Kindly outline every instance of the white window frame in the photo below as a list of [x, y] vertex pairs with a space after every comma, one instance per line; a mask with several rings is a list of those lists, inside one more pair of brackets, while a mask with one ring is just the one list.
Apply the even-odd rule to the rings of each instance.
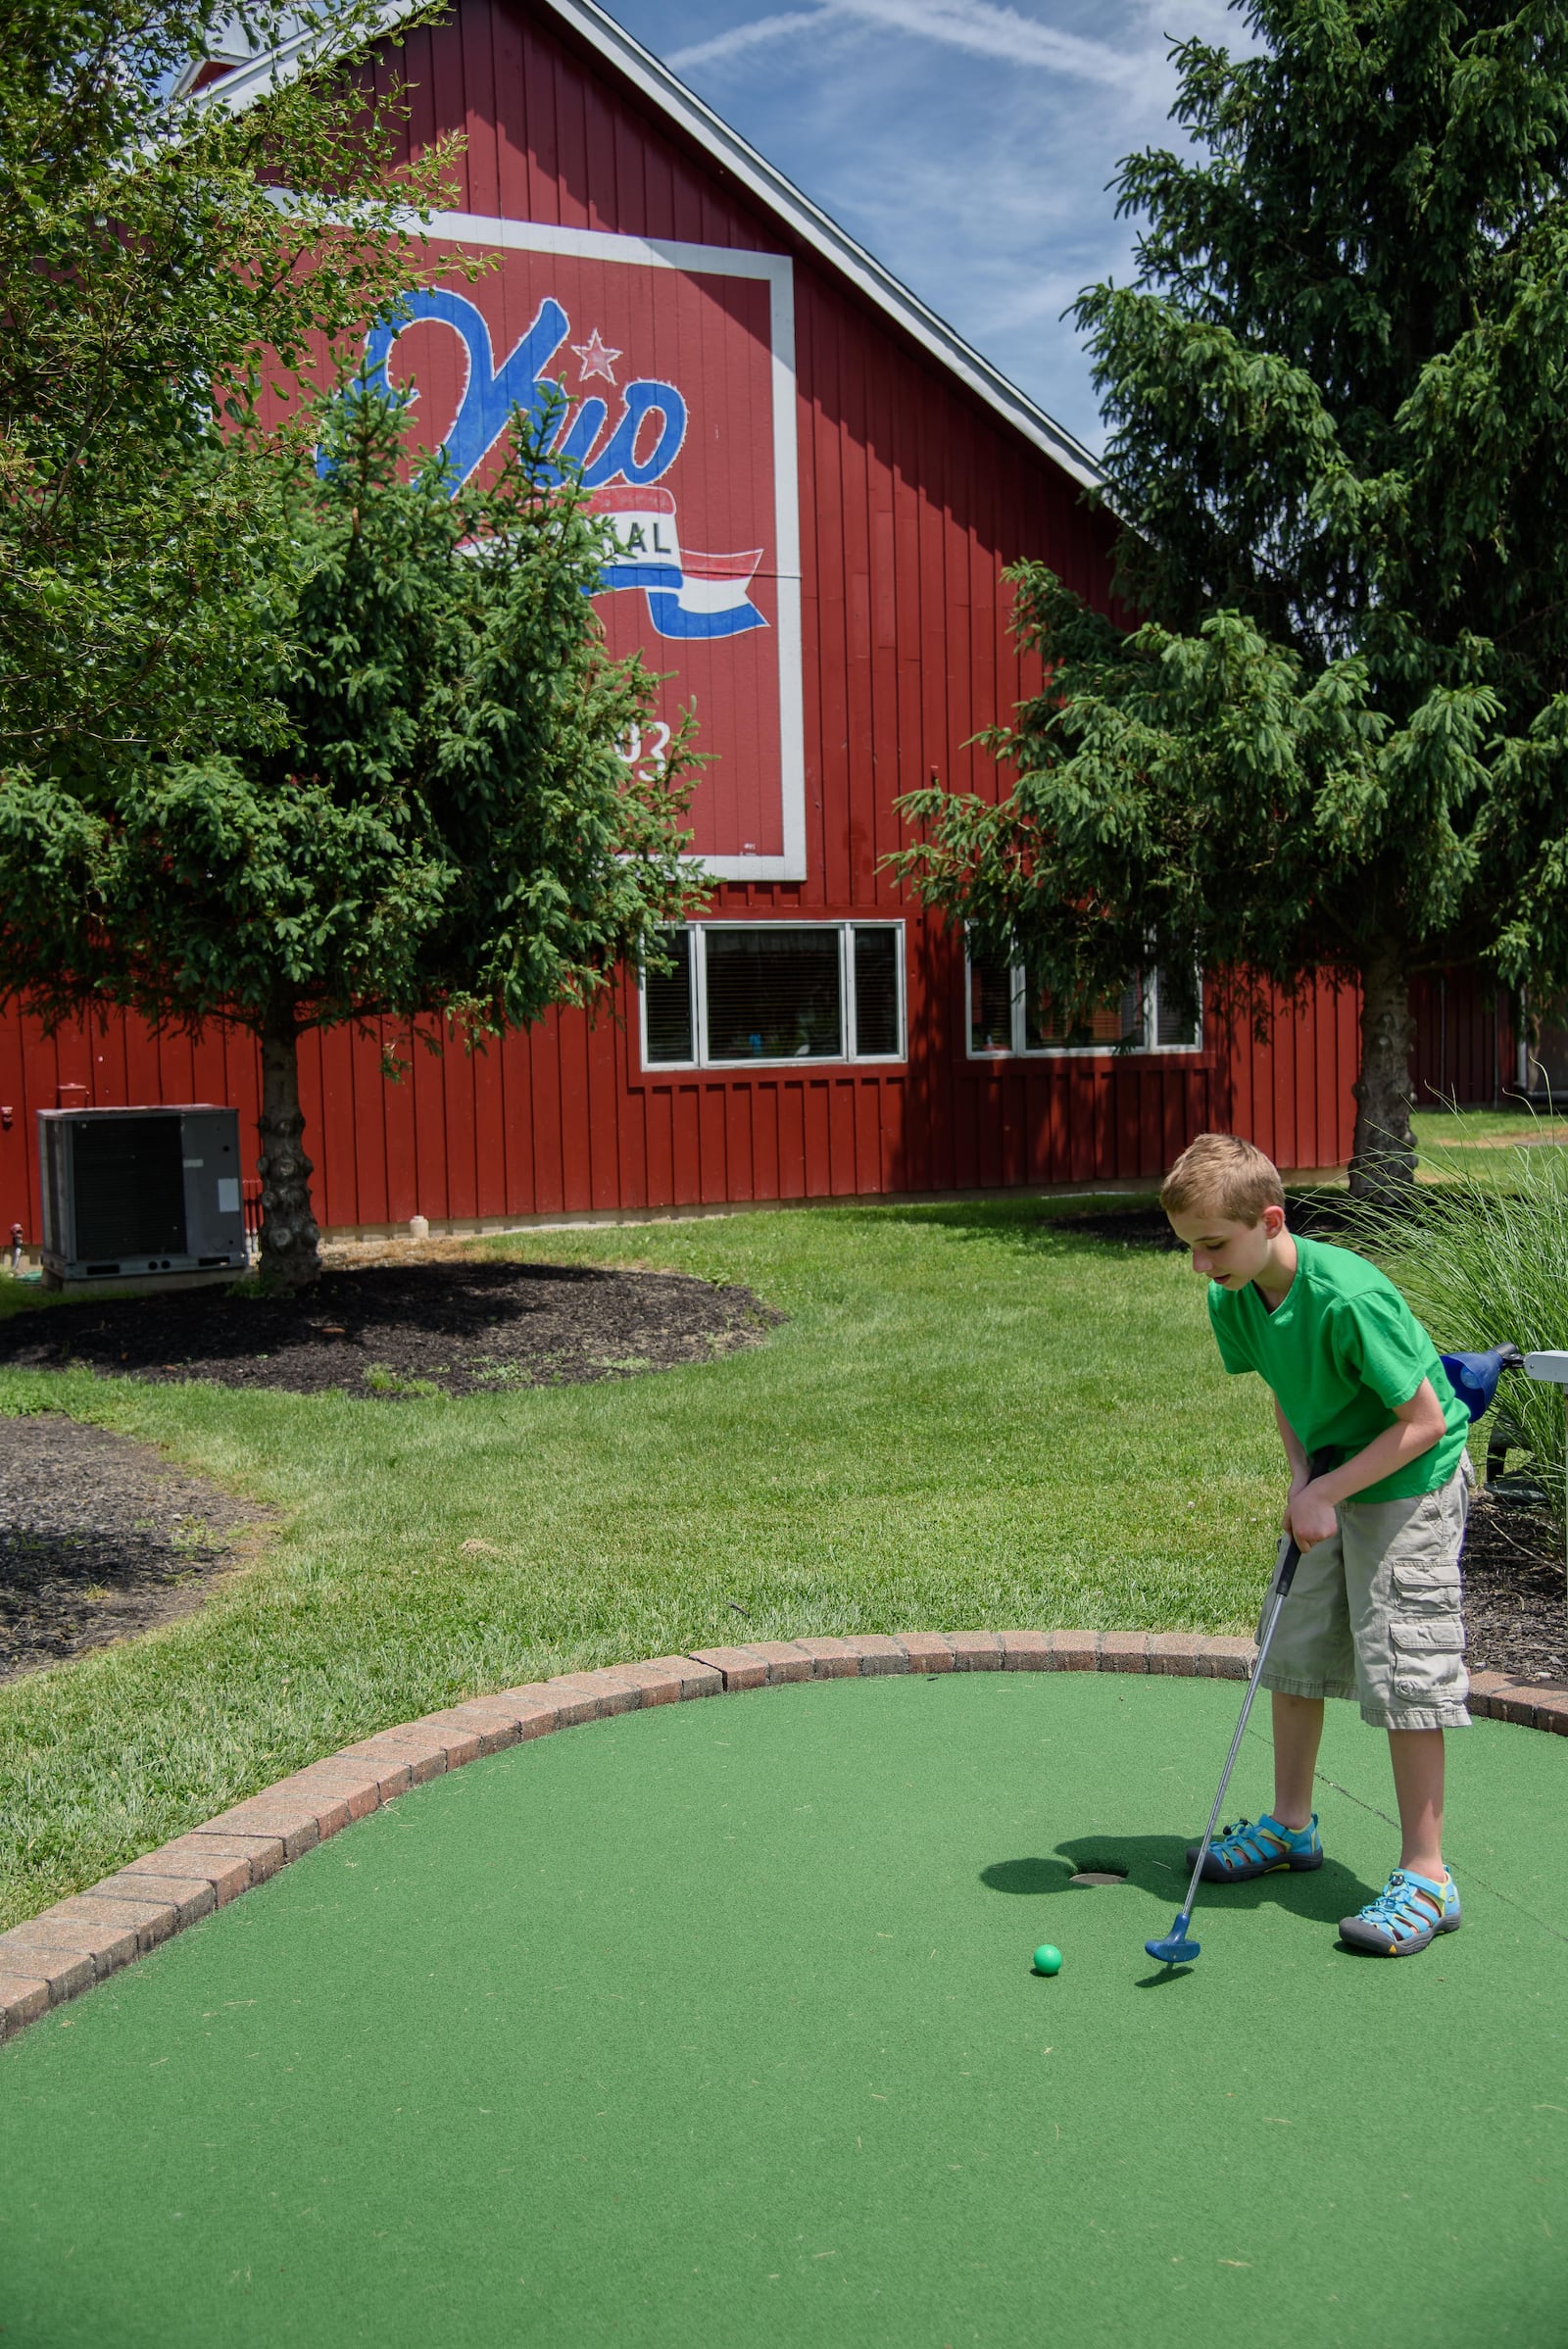
[[[1203, 983], [1199, 982], [1197, 1008], [1197, 1041], [1178, 1044], [1146, 1043], [1122, 1048], [1110, 1044], [1031, 1046], [1025, 1042], [1027, 987], [1022, 964], [1010, 965], [1009, 1043], [1004, 1047], [978, 1050], [973, 1043], [971, 955], [966, 941], [963, 975], [963, 1030], [966, 1058], [975, 1063], [990, 1063], [1012, 1058], [1066, 1060], [1076, 1062], [1092, 1059], [1118, 1060], [1199, 1055], [1205, 1050]], [[1151, 965], [1145, 976], [1145, 1037], [1158, 1035], [1158, 967]]]
[[[796, 920], [711, 919], [680, 925], [693, 938], [689, 961], [692, 1030], [697, 1055], [687, 1060], [650, 1060], [646, 972], [638, 972], [640, 1059], [643, 1075], [654, 1076], [693, 1069], [799, 1071], [842, 1066], [902, 1066], [907, 1059], [906, 923], [901, 919], [845, 917], [814, 918], [804, 916]], [[707, 936], [710, 931], [790, 932], [804, 929], [838, 932], [842, 1050], [836, 1054], [807, 1056], [715, 1058], [708, 1051]], [[854, 933], [874, 928], [893, 932], [897, 940], [894, 958], [898, 1049], [890, 1053], [859, 1052], [856, 1031]]]

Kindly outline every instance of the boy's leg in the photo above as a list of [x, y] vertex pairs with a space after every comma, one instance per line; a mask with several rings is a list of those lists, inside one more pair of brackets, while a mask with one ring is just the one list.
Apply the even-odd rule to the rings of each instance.
[[1440, 1491], [1398, 1501], [1344, 1504], [1340, 1519], [1363, 1720], [1388, 1730], [1407, 1865], [1424, 1874], [1415, 1855], [1435, 1860], [1441, 1853], [1445, 1729], [1468, 1726], [1460, 1560], [1469, 1496], [1462, 1471]]
[[[1348, 1696], [1355, 1693], [1354, 1661], [1341, 1544], [1338, 1535], [1303, 1552], [1260, 1680], [1271, 1690], [1275, 1752], [1275, 1809], [1254, 1823], [1245, 1820], [1215, 1842], [1204, 1868], [1205, 1882], [1243, 1882], [1277, 1869], [1321, 1867], [1323, 1856], [1312, 1806], [1313, 1776], [1327, 1695]], [[1188, 1846], [1188, 1865], [1195, 1865], [1199, 1846]]]
[[1274, 1819], [1295, 1832], [1304, 1831], [1313, 1815], [1314, 1771], [1324, 1725], [1325, 1697], [1354, 1695], [1356, 1688], [1354, 1652], [1341, 1538], [1338, 1534], [1302, 1552], [1261, 1679], [1271, 1691], [1274, 1746]]
[[1462, 1468], [1442, 1491], [1399, 1501], [1345, 1504], [1340, 1513], [1364, 1720], [1387, 1729], [1402, 1834], [1402, 1860], [1380, 1895], [1341, 1925], [1341, 1937], [1349, 1947], [1395, 1956], [1418, 1951], [1461, 1924], [1460, 1896], [1442, 1860], [1445, 1729], [1468, 1725], [1459, 1563], [1467, 1502], [1467, 1481]]
[[1273, 1729], [1275, 1788], [1272, 1816], [1282, 1825], [1298, 1832], [1306, 1828], [1313, 1814], [1313, 1786], [1315, 1766], [1324, 1725], [1324, 1700], [1276, 1689], [1271, 1692]]
[[1441, 1884], [1446, 1879], [1443, 1853], [1445, 1744], [1443, 1730], [1391, 1730], [1388, 1734], [1401, 1829], [1401, 1868]]

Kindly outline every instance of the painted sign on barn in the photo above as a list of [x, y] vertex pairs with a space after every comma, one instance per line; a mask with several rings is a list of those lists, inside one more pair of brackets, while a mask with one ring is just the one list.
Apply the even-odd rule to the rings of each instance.
[[610, 649], [662, 674], [658, 720], [623, 747], [629, 761], [658, 763], [684, 710], [694, 707], [706, 764], [693, 804], [694, 849], [717, 876], [760, 881], [806, 877], [792, 269], [785, 257], [447, 214], [434, 222], [432, 256], [487, 253], [493, 266], [470, 284], [461, 272], [408, 296], [408, 318], [369, 334], [368, 359], [411, 398], [411, 433], [422, 446], [444, 448], [456, 482], [483, 478], [500, 464], [514, 408], [540, 413], [562, 400], [550, 454], [577, 467], [614, 540], [598, 602]]

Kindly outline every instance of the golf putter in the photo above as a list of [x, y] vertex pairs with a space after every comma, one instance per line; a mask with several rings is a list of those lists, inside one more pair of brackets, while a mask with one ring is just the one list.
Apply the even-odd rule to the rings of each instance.
[[[1190, 1963], [1200, 1954], [1200, 1943], [1190, 1937], [1191, 1916], [1201, 1875], [1276, 1626], [1301, 1555], [1294, 1537], [1282, 1537], [1277, 1568], [1255, 1660], [1183, 1906], [1165, 1937], [1145, 1941], [1148, 1954], [1167, 1965]], [[1330, 1451], [1320, 1451], [1308, 1461], [1312, 1476], [1327, 1473], [1334, 1461]]]

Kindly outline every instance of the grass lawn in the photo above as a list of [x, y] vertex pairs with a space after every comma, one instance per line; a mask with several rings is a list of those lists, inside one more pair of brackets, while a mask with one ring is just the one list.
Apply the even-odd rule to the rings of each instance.
[[288, 1512], [268, 1553], [185, 1623], [0, 1689], [0, 1921], [9, 1925], [341, 1742], [469, 1694], [572, 1668], [727, 1640], [862, 1630], [1072, 1625], [1249, 1630], [1271, 1560], [1280, 1479], [1273, 1420], [1256, 1382], [1224, 1378], [1207, 1333], [1201, 1290], [1182, 1256], [1091, 1242], [1059, 1228], [1060, 1201], [1004, 1203], [759, 1213], [667, 1227], [543, 1234], [475, 1245], [494, 1254], [659, 1267], [748, 1284], [791, 1316], [761, 1346], [709, 1365], [585, 1387], [398, 1403], [97, 1379], [89, 1373], [0, 1373], [0, 1411], [58, 1409], [166, 1446], [182, 1462]]
[[1456, 1176], [1482, 1174], [1494, 1189], [1514, 1189], [1526, 1172], [1526, 1162], [1545, 1150], [1560, 1150], [1568, 1142], [1568, 1119], [1516, 1106], [1508, 1109], [1427, 1110], [1415, 1112], [1411, 1120], [1417, 1145], [1419, 1179], [1437, 1182]]
[[1526, 1105], [1517, 1104], [1508, 1108], [1423, 1109], [1413, 1112], [1411, 1122], [1420, 1150], [1454, 1148], [1489, 1149], [1514, 1144], [1568, 1144], [1568, 1117], [1533, 1111]]

